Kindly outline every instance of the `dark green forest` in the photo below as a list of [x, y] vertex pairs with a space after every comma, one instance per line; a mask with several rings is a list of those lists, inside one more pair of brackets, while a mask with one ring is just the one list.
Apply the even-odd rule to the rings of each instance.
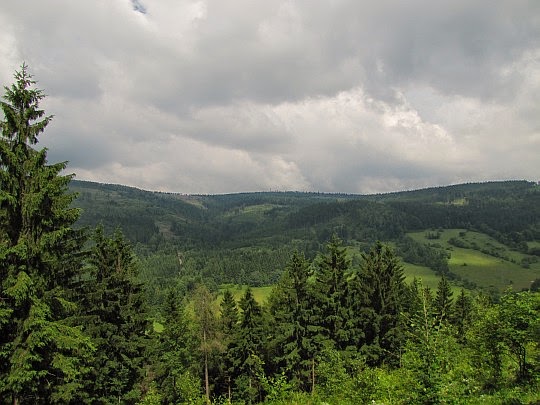
[[[67, 162], [48, 163], [46, 150], [37, 145], [51, 119], [39, 106], [44, 97], [24, 64], [3, 96], [0, 147], [0, 404], [256, 404], [430, 404], [447, 403], [532, 404], [540, 401], [540, 186], [527, 180], [465, 184], [378, 195], [361, 195], [285, 192], [268, 192], [215, 195], [188, 195], [146, 191], [124, 186], [77, 181], [66, 174]], [[264, 300], [257, 293], [270, 291]]]

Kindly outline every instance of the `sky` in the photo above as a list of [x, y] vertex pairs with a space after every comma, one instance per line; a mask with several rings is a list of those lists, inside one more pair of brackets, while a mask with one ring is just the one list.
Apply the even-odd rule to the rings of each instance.
[[516, 179], [540, 181], [540, 1], [512, 0], [380, 0], [374, 1], [340, 0], [269, 1], [265, 0], [204, 1], [164, 0], [4, 0], [0, 9], [0, 85], [11, 85], [14, 73], [24, 61], [47, 96], [40, 106], [55, 117], [41, 137], [39, 145], [48, 148], [48, 162], [69, 161], [68, 170], [76, 179], [128, 185], [148, 190], [202, 194], [287, 190], [371, 194], [469, 182]]

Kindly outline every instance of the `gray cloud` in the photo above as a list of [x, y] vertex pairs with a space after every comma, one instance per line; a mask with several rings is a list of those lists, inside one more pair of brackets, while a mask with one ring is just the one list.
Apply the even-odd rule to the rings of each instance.
[[218, 1], [130, 0], [81, 2], [26, 0], [4, 4], [0, 12], [0, 81], [9, 85], [14, 70], [25, 60], [48, 96], [43, 106], [56, 117], [40, 143], [50, 148], [49, 160], [68, 160], [79, 178], [170, 191], [207, 193], [278, 189], [360, 192], [380, 192], [467, 181], [512, 178], [536, 179], [539, 168], [535, 151], [540, 150], [540, 3], [533, 1], [471, 1], [435, 2], [426, 0], [362, 2], [344, 0], [335, 2], [287, 1], [269, 2], [245, 0], [233, 4]]

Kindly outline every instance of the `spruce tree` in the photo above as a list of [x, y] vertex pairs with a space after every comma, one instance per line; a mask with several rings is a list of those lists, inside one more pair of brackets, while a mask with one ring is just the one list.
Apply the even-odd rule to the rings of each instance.
[[273, 342], [275, 349], [274, 360], [296, 386], [305, 390], [309, 390], [312, 368], [312, 361], [318, 352], [313, 341], [315, 337], [317, 329], [311, 322], [309, 314], [312, 301], [309, 280], [310, 273], [309, 264], [302, 253], [294, 252], [286, 269], [270, 298], [270, 310], [273, 316], [274, 328], [272, 329], [274, 337]]
[[265, 343], [264, 334], [264, 321], [262, 309], [253, 296], [252, 290], [248, 288], [240, 300], [239, 305], [241, 310], [240, 319], [235, 338], [230, 347], [230, 353], [232, 361], [232, 373], [235, 378], [235, 384], [237, 388], [237, 393], [245, 400], [252, 403], [260, 393], [260, 386], [258, 380], [258, 371], [260, 371], [261, 359], [263, 356], [263, 348]]
[[346, 250], [341, 240], [335, 234], [327, 245], [327, 252], [319, 256], [316, 261], [314, 295], [314, 323], [322, 328], [323, 333], [328, 340], [327, 345], [332, 345], [339, 350], [343, 350], [347, 348], [350, 337], [350, 330], [348, 327], [348, 322], [349, 312], [347, 294], [347, 278], [350, 267], [350, 261], [347, 257]]
[[158, 343], [153, 357], [155, 362], [154, 367], [159, 390], [165, 399], [166, 403], [176, 403], [187, 402], [191, 399], [200, 397], [200, 382], [191, 368], [196, 362], [195, 356], [197, 345], [191, 322], [188, 316], [185, 302], [181, 300], [174, 289], [170, 289], [167, 293], [162, 312], [164, 320], [164, 331], [160, 334]]
[[466, 338], [466, 333], [471, 324], [472, 312], [472, 300], [470, 296], [466, 294], [464, 289], [462, 288], [459, 295], [456, 300], [454, 304], [450, 320], [452, 324], [456, 327], [457, 338], [460, 343], [464, 343]]
[[232, 293], [228, 289], [223, 293], [223, 298], [220, 304], [220, 327], [221, 331], [224, 336], [224, 341], [230, 340], [237, 326], [238, 320], [238, 310], [236, 302]]
[[362, 351], [367, 357], [369, 363], [377, 365], [384, 362], [391, 363], [397, 363], [399, 356], [399, 348], [403, 341], [404, 326], [402, 316], [406, 292], [404, 281], [403, 269], [393, 251], [378, 241], [368, 253], [362, 254], [362, 260], [361, 268], [358, 274], [359, 280], [358, 286], [365, 290], [361, 293], [366, 295], [368, 305], [365, 309], [368, 313], [364, 318], [365, 323], [363, 327], [364, 333]]
[[453, 293], [449, 284], [446, 278], [443, 274], [438, 284], [434, 305], [435, 315], [439, 322], [443, 323], [448, 321], [452, 314], [453, 297]]
[[77, 307], [71, 287], [81, 273], [81, 248], [84, 241], [82, 233], [72, 228], [80, 213], [70, 205], [75, 196], [66, 190], [72, 176], [60, 175], [68, 163], [47, 164], [47, 149], [35, 149], [38, 138], [52, 118], [38, 107], [45, 96], [42, 91], [34, 88], [35, 82], [24, 63], [19, 71], [15, 73], [15, 83], [10, 87], [5, 87], [5, 94], [0, 104], [5, 119], [0, 122], [0, 378], [0, 396], [3, 402], [20, 403], [39, 403], [68, 402], [81, 387], [80, 377], [92, 348], [89, 339], [85, 337], [79, 328], [72, 325], [70, 319]]
[[86, 292], [84, 300], [85, 330], [91, 337], [97, 350], [92, 362], [92, 370], [87, 388], [88, 397], [86, 400], [104, 403], [134, 403], [140, 396], [140, 386], [144, 373], [144, 367], [146, 363], [145, 350], [148, 343], [147, 334], [149, 327], [147, 319], [145, 296], [142, 284], [136, 280], [137, 272], [135, 258], [129, 244], [118, 229], [111, 238], [104, 236], [103, 228], [99, 226], [95, 231], [93, 238], [94, 245], [92, 249], [90, 261], [90, 272], [91, 280], [86, 283]]

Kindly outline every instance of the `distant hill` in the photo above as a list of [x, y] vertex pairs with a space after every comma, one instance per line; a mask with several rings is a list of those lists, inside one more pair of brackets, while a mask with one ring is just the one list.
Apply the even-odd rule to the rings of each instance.
[[[320, 251], [334, 232], [348, 244], [362, 250], [378, 239], [392, 243], [404, 258], [413, 249], [426, 249], [419, 241], [407, 239], [410, 233], [441, 229], [463, 229], [482, 233], [513, 250], [535, 256], [540, 247], [540, 187], [535, 183], [524, 181], [508, 181], [464, 184], [410, 191], [372, 195], [335, 194], [292, 192], [264, 192], [211, 195], [187, 195], [146, 191], [130, 187], [81, 181], [72, 181], [69, 188], [78, 194], [75, 205], [83, 210], [78, 225], [93, 227], [101, 222], [108, 231], [119, 226], [145, 259], [167, 251], [171, 257], [181, 252], [190, 258], [182, 263], [199, 274], [213, 277], [217, 283], [232, 282], [263, 285], [275, 282], [292, 249], [300, 249], [310, 257]], [[439, 272], [449, 270], [436, 246], [427, 246], [431, 250], [413, 264], [424, 265]]]
[[364, 240], [386, 239], [399, 236], [404, 232], [436, 227], [450, 228], [473, 227], [511, 243], [539, 238], [540, 204], [540, 187], [534, 183], [523, 181], [476, 183], [376, 195], [365, 195], [283, 192], [265, 192], [212, 195], [188, 195], [145, 191], [131, 187], [82, 181], [72, 181], [70, 188], [79, 195], [74, 205], [83, 209], [79, 224], [93, 226], [101, 222], [108, 228], [121, 227], [128, 238], [133, 242], [149, 243], [153, 238], [162, 238], [196, 245], [207, 243], [230, 243], [247, 239], [272, 238], [284, 239], [283, 234], [304, 234], [307, 229], [324, 239], [330, 232], [338, 232], [345, 238]]

